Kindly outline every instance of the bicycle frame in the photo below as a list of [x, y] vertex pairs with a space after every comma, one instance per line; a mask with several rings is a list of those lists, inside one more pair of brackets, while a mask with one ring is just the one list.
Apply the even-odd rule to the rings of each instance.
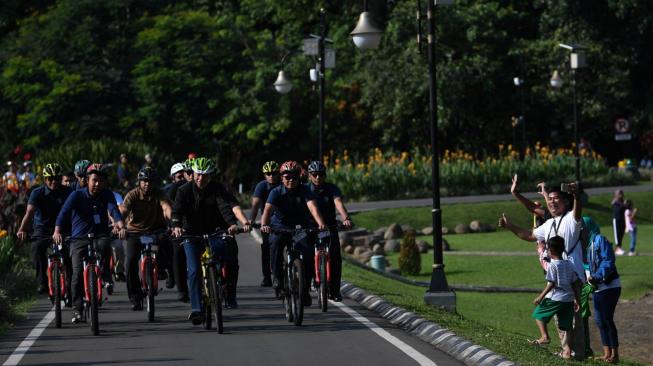
[[148, 289], [146, 278], [146, 266], [147, 262], [152, 262], [153, 277], [152, 279], [153, 283], [152, 287], [155, 295], [158, 289], [158, 270], [156, 256], [158, 249], [156, 235], [140, 235], [139, 240], [142, 245], [140, 263], [139, 270], [140, 268], [141, 285], [143, 289]]
[[[97, 254], [94, 246], [94, 242], [95, 238], [93, 236], [89, 236], [89, 241], [87, 245], [87, 249], [88, 253], [86, 257], [83, 261], [83, 266], [84, 270], [83, 272], [85, 301], [88, 303], [91, 299], [91, 296], [97, 296], [98, 301], [101, 305], [102, 299], [102, 285], [100, 265], [100, 260]], [[90, 294], [90, 288], [88, 280], [88, 275], [89, 271], [95, 271], [96, 276], [97, 285], [96, 283], [97, 294]]]
[[[321, 232], [318, 236], [316, 243], [315, 242], [314, 259], [315, 281], [319, 285], [323, 280], [327, 283], [329, 283], [331, 279], [331, 273], [330, 254], [329, 254], [331, 238], [330, 237], [330, 232]], [[326, 256], [326, 279], [321, 279], [321, 274], [319, 268], [319, 261], [321, 255]]]
[[47, 275], [48, 277], [49, 297], [52, 299], [54, 296], [54, 281], [52, 277], [52, 271], [55, 266], [59, 268], [60, 278], [58, 279], [60, 282], [61, 295], [63, 299], [66, 295], [65, 266], [61, 252], [62, 244], [57, 244], [53, 242], [51, 246], [53, 252], [49, 254], [48, 259], [48, 271]]

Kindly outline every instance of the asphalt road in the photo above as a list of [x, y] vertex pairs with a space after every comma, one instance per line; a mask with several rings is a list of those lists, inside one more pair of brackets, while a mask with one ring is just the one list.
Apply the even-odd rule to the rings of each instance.
[[[443, 365], [463, 365], [426, 343], [407, 334], [354, 302], [347, 300], [343, 303], [347, 308], [343, 309], [331, 303], [328, 313], [321, 313], [315, 305], [306, 309], [303, 326], [297, 327], [286, 321], [281, 302], [273, 298], [272, 289], [260, 287], [259, 246], [248, 234], [238, 237], [241, 269], [238, 309], [225, 311], [225, 333], [221, 335], [214, 331], [206, 331], [200, 326], [192, 326], [186, 319], [190, 306], [175, 300], [175, 292], [167, 289], [157, 297], [157, 312], [154, 324], [147, 322], [145, 311], [134, 312], [129, 309], [124, 283], [118, 283], [115, 292], [103, 306], [100, 313], [101, 336], [92, 336], [88, 324], [73, 325], [69, 322], [70, 310], [64, 309], [64, 328], [58, 329], [43, 319], [52, 307], [47, 299], [40, 299], [30, 311], [26, 320], [19, 323], [11, 332], [0, 338], [0, 363], [7, 365], [203, 365], [219, 363], [225, 365]], [[361, 322], [350, 315], [352, 311], [369, 320]], [[34, 329], [39, 323], [46, 325], [41, 335]], [[30, 348], [22, 347], [16, 350], [20, 343], [25, 346], [33, 342]]]

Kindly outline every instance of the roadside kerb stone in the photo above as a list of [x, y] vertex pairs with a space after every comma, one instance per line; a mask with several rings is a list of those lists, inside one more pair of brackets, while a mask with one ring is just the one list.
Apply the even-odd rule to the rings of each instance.
[[470, 366], [511, 366], [516, 364], [493, 352], [456, 335], [452, 332], [407, 310], [394, 306], [380, 297], [369, 293], [347, 282], [343, 281], [341, 288], [342, 294], [355, 301], [411, 334], [434, 346], [441, 351]]

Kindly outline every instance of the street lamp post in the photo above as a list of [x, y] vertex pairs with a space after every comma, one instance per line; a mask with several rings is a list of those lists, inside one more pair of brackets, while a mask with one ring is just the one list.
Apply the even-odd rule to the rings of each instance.
[[[454, 311], [456, 302], [455, 293], [449, 289], [444, 270], [443, 257], [442, 228], [442, 212], [440, 206], [439, 168], [439, 159], [437, 147], [437, 107], [436, 74], [435, 31], [435, 16], [434, 11], [436, 5], [451, 5], [454, 0], [427, 0], [427, 16], [429, 79], [429, 112], [431, 147], [432, 173], [431, 187], [432, 191], [432, 215], [434, 254], [430, 284], [424, 298], [426, 303]], [[358, 24], [351, 34], [356, 46], [361, 49], [375, 48], [380, 40], [381, 31], [372, 24], [367, 9], [367, 1], [364, 5], [364, 11], [360, 16]]]
[[514, 77], [513, 80], [514, 85], [519, 89], [520, 107], [520, 115], [517, 120], [517, 124], [521, 126], [522, 134], [520, 152], [520, 158], [523, 160], [525, 156], [526, 146], [527, 148], [526, 133], [525, 107], [523, 86], [525, 80], [519, 77]]
[[[576, 74], [576, 70], [586, 66], [584, 48], [583, 46], [576, 44], [569, 45], [561, 43], [559, 47], [566, 49], [570, 51], [570, 66], [572, 77], [573, 120], [574, 126], [574, 135], [575, 147], [574, 151], [575, 157], [575, 174], [577, 183], [581, 181], [580, 158], [580, 146], [579, 131], [578, 112], [577, 91], [576, 87], [577, 83]], [[563, 83], [556, 69], [550, 81], [551, 85], [556, 88], [560, 88]]]
[[323, 157], [323, 144], [325, 121], [325, 54], [326, 24], [326, 17], [324, 8], [320, 8], [320, 33], [318, 41], [318, 60], [319, 68], [318, 72], [319, 92], [319, 128], [318, 161], [322, 161]]

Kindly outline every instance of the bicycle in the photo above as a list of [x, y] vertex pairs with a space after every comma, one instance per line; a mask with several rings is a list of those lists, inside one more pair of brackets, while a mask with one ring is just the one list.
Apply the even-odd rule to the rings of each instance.
[[33, 237], [33, 239], [49, 239], [51, 246], [51, 251], [48, 255], [48, 265], [47, 269], [48, 287], [48, 293], [50, 301], [54, 304], [55, 312], [55, 328], [62, 328], [62, 315], [61, 302], [66, 300], [69, 295], [69, 288], [67, 271], [67, 267], [64, 260], [63, 247], [64, 244], [57, 244], [49, 237]]
[[145, 299], [148, 319], [149, 322], [153, 322], [155, 317], [155, 296], [159, 294], [158, 283], [158, 266], [156, 258], [158, 250], [158, 237], [164, 233], [164, 231], [140, 234], [134, 233], [129, 233], [129, 235], [138, 235], [140, 243], [142, 244], [141, 254], [139, 262], [139, 268], [142, 297]]
[[99, 308], [102, 303], [102, 291], [101, 268], [100, 259], [94, 245], [95, 237], [93, 233], [88, 234], [87, 254], [83, 261], [84, 298], [84, 318], [87, 319], [90, 317], [90, 324], [93, 335], [99, 335]]
[[[320, 232], [319, 231], [315, 246], [314, 257], [315, 281], [314, 286], [318, 296], [318, 302], [322, 312], [327, 312], [328, 304], [328, 299], [331, 298], [330, 290], [331, 276], [331, 260], [329, 250], [330, 252], [331, 238], [331, 230]], [[335, 225], [329, 226], [329, 229], [339, 230], [345, 228], [341, 223]]]
[[304, 260], [301, 248], [301, 242], [308, 239], [308, 235], [319, 231], [313, 228], [305, 228], [299, 225], [292, 229], [284, 229], [272, 228], [272, 233], [283, 234], [292, 234], [291, 244], [286, 246], [284, 258], [282, 265], [283, 281], [281, 290], [277, 293], [277, 297], [283, 301], [285, 309], [285, 315], [287, 320], [297, 326], [301, 326], [303, 321], [304, 307], [304, 297], [310, 296], [307, 292], [306, 279], [303, 262]]
[[[215, 253], [210, 241], [218, 240], [228, 246], [228, 241], [233, 240], [234, 236], [220, 230], [210, 234], [198, 235], [182, 235], [182, 245], [190, 245], [189, 239], [200, 239], [205, 248], [200, 258], [203, 278], [202, 299], [202, 309], [204, 329], [210, 330], [212, 326], [212, 319], [214, 314], [216, 321], [216, 329], [219, 334], [223, 334], [224, 330], [222, 310], [222, 306], [225, 296], [227, 281], [228, 268], [224, 262], [224, 255], [221, 253]], [[239, 228], [238, 233], [245, 232]]]

